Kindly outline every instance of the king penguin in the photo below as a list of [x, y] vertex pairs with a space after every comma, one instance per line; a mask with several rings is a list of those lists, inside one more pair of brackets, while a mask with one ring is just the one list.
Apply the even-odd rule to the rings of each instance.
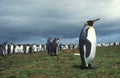
[[86, 22], [85, 23], [81, 31], [79, 38], [79, 48], [81, 60], [81, 63], [80, 68], [83, 69], [95, 69], [96, 67], [91, 66], [90, 62], [94, 59], [96, 52], [96, 33], [93, 25], [96, 21], [100, 20], [99, 17], [98, 19], [92, 20], [90, 20]]

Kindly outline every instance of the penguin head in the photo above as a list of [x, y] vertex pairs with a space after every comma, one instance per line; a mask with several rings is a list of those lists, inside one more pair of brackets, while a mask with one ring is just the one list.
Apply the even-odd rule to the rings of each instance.
[[93, 26], [94, 22], [98, 21], [99, 20], [101, 19], [99, 17], [98, 19], [92, 20], [87, 21], [85, 24], [85, 26]]
[[60, 39], [56, 36], [55, 39], [58, 40]]
[[51, 37], [48, 37], [48, 40], [51, 40]]

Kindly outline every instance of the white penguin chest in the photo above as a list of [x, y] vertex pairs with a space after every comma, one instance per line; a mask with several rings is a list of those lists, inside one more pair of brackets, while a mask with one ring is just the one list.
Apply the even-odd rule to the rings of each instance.
[[88, 29], [87, 38], [93, 45], [96, 45], [96, 33], [93, 27], [91, 27]]
[[91, 60], [95, 57], [96, 51], [96, 35], [95, 31], [93, 27], [91, 27], [88, 29], [87, 38], [91, 43], [91, 49], [90, 53], [89, 60]]

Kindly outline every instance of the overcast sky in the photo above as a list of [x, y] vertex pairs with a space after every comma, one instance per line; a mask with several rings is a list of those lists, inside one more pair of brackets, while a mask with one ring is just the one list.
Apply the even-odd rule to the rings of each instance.
[[97, 34], [97, 42], [112, 42], [119, 41], [120, 43], [120, 0], [0, 0], [0, 43], [7, 41], [15, 43], [46, 43], [47, 38], [50, 37], [54, 38], [56, 36], [60, 38], [60, 42], [63, 43], [78, 43], [79, 35], [83, 26], [85, 22], [85, 21], [98, 18], [102, 18], [94, 24], [95, 29]]

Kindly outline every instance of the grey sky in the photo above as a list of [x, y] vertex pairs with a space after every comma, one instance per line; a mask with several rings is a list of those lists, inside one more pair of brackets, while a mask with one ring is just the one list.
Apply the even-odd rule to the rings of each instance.
[[47, 38], [49, 37], [53, 37], [57, 36], [60, 37], [60, 42], [65, 43], [78, 43], [79, 34], [83, 25], [84, 25], [84, 22], [91, 19], [101, 18], [101, 20], [95, 23], [94, 26], [96, 30], [97, 36], [97, 41], [100, 42], [111, 42], [120, 41], [120, 0], [0, 0], [0, 43], [7, 40], [8, 41], [16, 43], [45, 43]]

